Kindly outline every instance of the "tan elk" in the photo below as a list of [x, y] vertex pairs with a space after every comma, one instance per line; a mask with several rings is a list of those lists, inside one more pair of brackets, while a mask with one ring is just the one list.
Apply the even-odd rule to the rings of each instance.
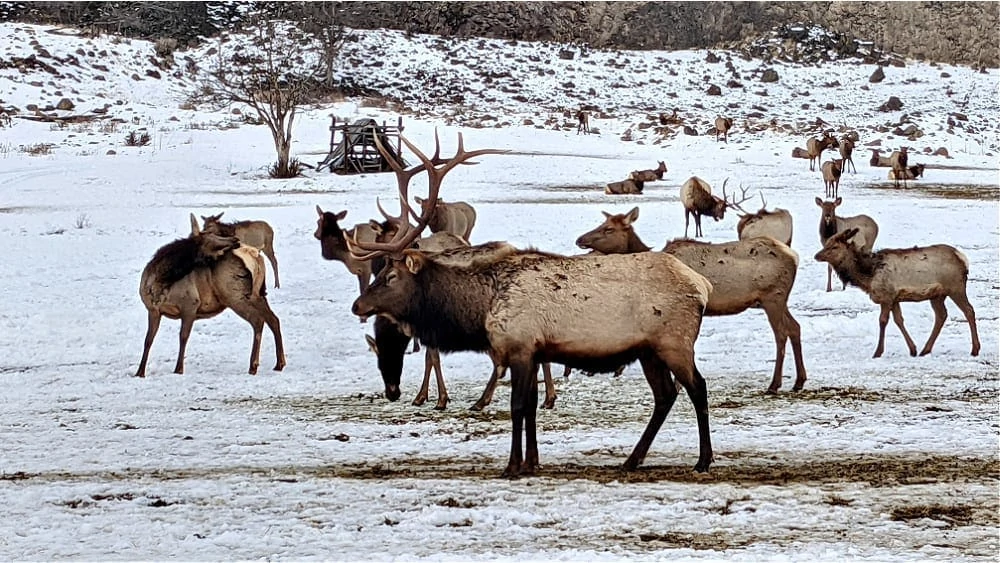
[[907, 187], [906, 182], [908, 158], [907, 149], [906, 147], [901, 147], [900, 150], [893, 152], [890, 157], [890, 161], [893, 173], [894, 187], [898, 188], [900, 180], [902, 180], [904, 188]]
[[822, 166], [822, 172], [825, 188], [825, 195], [827, 198], [834, 199], [838, 197], [839, 187], [839, 182], [842, 175], [844, 159], [836, 159], [824, 162]]
[[644, 188], [644, 181], [629, 178], [621, 181], [609, 183], [606, 186], [604, 193], [608, 195], [636, 195], [641, 194]]
[[247, 221], [241, 221], [230, 223], [222, 222], [221, 218], [224, 212], [209, 216], [202, 216], [203, 223], [202, 232], [213, 234], [221, 236], [235, 236], [244, 244], [258, 249], [268, 258], [274, 271], [274, 278], [275, 288], [280, 288], [278, 272], [278, 266], [273, 245], [274, 233], [272, 227], [266, 222], [261, 220]]
[[662, 180], [663, 174], [667, 171], [667, 167], [663, 161], [658, 161], [658, 167], [654, 169], [649, 169], [632, 171], [629, 176], [629, 179], [644, 182]]
[[725, 142], [728, 144], [728, 132], [732, 127], [734, 121], [730, 118], [723, 117], [719, 116], [715, 120], [716, 141], [718, 142], [721, 134]]
[[577, 134], [579, 135], [582, 131], [584, 134], [588, 134], [591, 132], [589, 124], [589, 120], [590, 116], [589, 112], [584, 110], [578, 110], [575, 115], [578, 122]]
[[890, 158], [891, 157], [881, 156], [879, 149], [875, 148], [871, 148], [872, 155], [869, 161], [870, 166], [875, 167], [891, 167], [892, 165]]
[[[662, 251], [673, 255], [709, 280], [713, 287], [704, 316], [718, 316], [738, 314], [752, 307], [760, 307], [764, 310], [774, 334], [776, 345], [775, 367], [767, 393], [775, 393], [781, 386], [786, 344], [791, 342], [796, 367], [796, 380], [792, 390], [802, 390], [807, 377], [802, 356], [800, 326], [788, 309], [787, 303], [797, 273], [798, 255], [786, 245], [770, 237], [760, 237], [736, 242], [713, 244], [683, 239], [670, 240]], [[628, 213], [614, 215], [604, 212], [606, 219], [601, 225], [579, 237], [576, 242], [579, 247], [607, 254], [627, 254], [647, 252], [651, 248], [644, 244], [632, 228], [640, 209], [635, 208]]]
[[723, 219], [727, 208], [734, 207], [746, 200], [747, 196], [738, 202], [729, 202], [725, 190], [727, 179], [723, 182], [723, 199], [711, 194], [711, 186], [705, 181], [693, 175], [682, 186], [680, 190], [680, 199], [685, 211], [685, 237], [689, 236], [688, 231], [690, 216], [694, 216], [696, 227], [695, 237], [703, 236], [701, 225], [701, 215], [707, 215], [718, 221]]
[[890, 315], [904, 337], [911, 356], [917, 356], [916, 346], [905, 328], [900, 303], [930, 301], [935, 317], [932, 331], [920, 354], [922, 356], [930, 353], [948, 315], [944, 300], [949, 297], [961, 310], [969, 325], [972, 343], [971, 356], [977, 356], [980, 348], [974, 308], [968, 300], [966, 287], [969, 271], [968, 259], [952, 246], [942, 244], [904, 249], [883, 249], [873, 253], [861, 249], [853, 240], [860, 232], [858, 228], [851, 228], [837, 234], [826, 241], [822, 250], [815, 255], [815, 259], [830, 264], [845, 283], [849, 283], [862, 289], [881, 309], [879, 320], [879, 340], [873, 357], [878, 358], [884, 353], [885, 331]]
[[[842, 204], [842, 198], [838, 197], [835, 201], [825, 201], [817, 197], [814, 202], [821, 208], [821, 215], [819, 230], [821, 245], [825, 245], [830, 238], [839, 233], [851, 228], [859, 228], [859, 233], [852, 238], [852, 243], [858, 246], [862, 252], [871, 252], [879, 231], [877, 223], [870, 217], [866, 215], [861, 215], [846, 217], [836, 215], [836, 208]], [[833, 267], [828, 265], [828, 275], [827, 292], [832, 291], [832, 281]], [[846, 281], [843, 286], [846, 290]]]
[[[455, 234], [466, 241], [470, 240], [471, 233], [477, 218], [476, 210], [469, 204], [461, 201], [447, 203], [439, 200], [433, 207], [428, 228], [433, 233], [446, 231]], [[430, 211], [430, 201], [415, 196], [416, 203], [426, 212]]]
[[844, 135], [839, 142], [839, 151], [843, 165], [843, 171], [847, 172], [850, 167], [852, 173], [856, 173], [856, 168], [853, 159], [853, 153], [855, 146], [855, 139], [850, 135]]
[[809, 158], [810, 171], [815, 171], [817, 163], [821, 162], [822, 153], [825, 149], [838, 147], [838, 142], [835, 136], [831, 135], [828, 131], [825, 131], [821, 138], [812, 137], [807, 140], [807, 150]]
[[[358, 316], [382, 315], [393, 318], [429, 346], [445, 351], [483, 351], [511, 370], [511, 453], [503, 476], [534, 474], [539, 463], [537, 439], [537, 372], [539, 362], [556, 362], [588, 371], [607, 371], [638, 358], [654, 396], [653, 416], [625, 464], [626, 471], [638, 468], [678, 395], [678, 384], [684, 387], [695, 408], [699, 432], [699, 457], [695, 470], [706, 472], [712, 460], [706, 384], [695, 364], [694, 347], [712, 284], [672, 256], [658, 253], [565, 256], [535, 251], [520, 251], [506, 244], [501, 251], [479, 256], [462, 265], [436, 260], [434, 255], [408, 248], [430, 219], [422, 214], [414, 229], [401, 229], [389, 243], [353, 243], [360, 258], [388, 257], [388, 264], [351, 307]], [[458, 164], [476, 155], [500, 152], [490, 149], [465, 152], [460, 135], [457, 154], [446, 164], [436, 167], [404, 137], [403, 142], [425, 164], [406, 171], [394, 163], [400, 187], [400, 202], [406, 202], [407, 183], [421, 169], [428, 174], [429, 199], [436, 199], [444, 176]]]
[[766, 201], [761, 193], [762, 206], [756, 213], [750, 213], [736, 206], [742, 212], [737, 223], [737, 234], [739, 240], [746, 240], [763, 236], [768, 236], [789, 246], [791, 245], [793, 236], [793, 220], [789, 211], [777, 207], [772, 211], [766, 210]]
[[370, 242], [375, 240], [376, 234], [369, 223], [360, 223], [347, 230], [342, 229], [338, 223], [346, 218], [348, 211], [344, 210], [335, 214], [328, 211], [323, 211], [318, 204], [316, 210], [318, 214], [317, 228], [313, 235], [321, 243], [321, 254], [324, 259], [338, 261], [344, 264], [348, 271], [357, 277], [360, 291], [364, 290], [369, 284], [374, 273], [372, 269], [372, 262], [368, 260], [360, 260], [354, 257], [349, 251], [347, 238]]
[[917, 164], [906, 167], [906, 168], [903, 174], [898, 173], [895, 169], [891, 169], [888, 173], [888, 179], [893, 180], [901, 179], [910, 180], [914, 180], [918, 178], [922, 178], [925, 168], [925, 164]]
[[144, 378], [150, 350], [163, 317], [181, 320], [179, 351], [174, 373], [183, 373], [186, 346], [195, 320], [214, 317], [228, 308], [252, 325], [254, 335], [250, 357], [249, 374], [257, 374], [263, 326], [267, 324], [274, 337], [277, 361], [274, 369], [280, 371], [286, 366], [279, 321], [269, 306], [264, 285], [265, 273], [264, 262], [256, 248], [244, 245], [236, 238], [201, 232], [195, 217], [190, 215], [192, 234], [160, 248], [142, 271], [139, 294], [149, 316], [142, 357], [135, 376]]

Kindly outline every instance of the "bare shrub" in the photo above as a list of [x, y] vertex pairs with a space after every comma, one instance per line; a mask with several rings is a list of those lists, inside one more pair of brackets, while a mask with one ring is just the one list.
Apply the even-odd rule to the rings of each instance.
[[296, 158], [292, 158], [285, 165], [280, 160], [268, 168], [268, 173], [271, 178], [280, 179], [292, 178], [301, 176], [304, 168], [304, 165]]
[[18, 151], [28, 154], [32, 156], [48, 155], [52, 153], [53, 145], [45, 143], [36, 143], [38, 144], [26, 145], [20, 145]]
[[144, 132], [138, 133], [133, 130], [126, 136], [125, 141], [126, 146], [146, 146], [151, 142], [151, 138], [148, 132]]
[[74, 225], [76, 229], [82, 229], [89, 228], [92, 224], [87, 214], [82, 213], [77, 216]]

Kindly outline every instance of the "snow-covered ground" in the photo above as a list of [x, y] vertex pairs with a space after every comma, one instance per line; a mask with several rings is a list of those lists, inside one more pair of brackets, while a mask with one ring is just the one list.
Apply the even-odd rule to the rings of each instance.
[[[484, 113], [507, 116], [507, 126], [415, 99], [408, 102], [422, 117], [404, 116], [407, 137], [429, 150], [437, 126], [446, 155], [462, 130], [468, 147], [512, 149], [449, 173], [441, 197], [470, 202], [479, 213], [472, 242], [498, 241], [575, 254], [574, 240], [610, 213], [641, 209], [636, 230], [651, 247], [685, 234], [678, 186], [691, 175], [763, 191], [769, 205], [793, 213], [799, 270], [789, 307], [800, 323], [809, 381], [795, 394], [790, 349], [781, 393], [764, 395], [773, 365], [774, 343], [762, 311], [705, 320], [695, 351], [708, 384], [715, 463], [707, 476], [692, 473], [698, 447], [693, 409], [682, 396], [661, 430], [642, 469], [630, 474], [619, 470], [650, 416], [652, 399], [637, 364], [622, 375], [559, 379], [556, 409], [539, 413], [540, 476], [512, 481], [498, 479], [510, 449], [506, 386], [483, 414], [467, 411], [488, 377], [488, 358], [463, 352], [442, 358], [452, 402], [444, 412], [409, 405], [422, 373], [422, 357], [407, 356], [403, 401], [389, 404], [363, 334], [372, 330], [349, 313], [357, 281], [339, 264], [322, 260], [314, 235], [316, 207], [348, 212], [348, 224], [378, 216], [374, 198], [392, 206], [396, 183], [391, 175], [339, 176], [322, 173], [282, 182], [265, 178], [274, 154], [267, 129], [235, 123], [232, 115], [182, 108], [190, 77], [139, 80], [153, 48], [148, 43], [79, 38], [32, 26], [3, 24], [5, 58], [26, 56], [32, 38], [57, 58], [81, 49], [78, 80], [0, 69], [0, 104], [22, 108], [74, 98], [77, 114], [105, 105], [126, 123], [58, 126], [19, 119], [0, 131], [0, 282], [6, 293], [0, 312], [0, 503], [0, 555], [3, 559], [670, 560], [995, 560], [1000, 544], [998, 373], [998, 73], [914, 63], [886, 69], [887, 82], [867, 85], [873, 67], [848, 61], [817, 67], [783, 66], [767, 97], [730, 88], [719, 100], [704, 96], [701, 77], [717, 68], [704, 53], [590, 53], [590, 59], [669, 60], [695, 84], [665, 74], [632, 89], [612, 89], [596, 74], [582, 86], [600, 92], [599, 135], [577, 135], [559, 110], [576, 101], [557, 99], [559, 79], [520, 82], [526, 102], [516, 104], [473, 72], [454, 84], [473, 90]], [[817, 117], [859, 129], [863, 144], [881, 139], [884, 149], [907, 143], [929, 167], [924, 178], [898, 191], [858, 153], [858, 171], [841, 181], [844, 214], [870, 214], [881, 226], [876, 248], [949, 243], [970, 259], [969, 295], [977, 313], [983, 353], [971, 358], [968, 326], [954, 304], [932, 355], [910, 358], [897, 328], [889, 324], [885, 357], [874, 360], [878, 309], [858, 288], [826, 293], [826, 265], [816, 262], [821, 176], [788, 155], [807, 138], [778, 128], [756, 131], [746, 114], [752, 99], [761, 98], [795, 132]], [[231, 312], [195, 324], [183, 376], [174, 374], [177, 322], [162, 324], [145, 380], [133, 378], [147, 322], [137, 291], [140, 272], [157, 248], [189, 232], [188, 216], [224, 212], [226, 219], [264, 219], [274, 227], [282, 288], [269, 290], [269, 301], [281, 320], [289, 366], [273, 373], [273, 340], [265, 333], [260, 375], [246, 375], [251, 329]], [[361, 99], [308, 110], [296, 125], [294, 153], [309, 162], [320, 161], [329, 140], [329, 115], [395, 121], [397, 115]], [[727, 145], [709, 136], [657, 135], [644, 128], [638, 143], [619, 140], [623, 131], [675, 106], [701, 134], [726, 102], [740, 119]], [[383, 45], [388, 53], [376, 82], [398, 73], [438, 40], [460, 50], [476, 44], [366, 31], [361, 44]], [[663, 159], [670, 170], [640, 196], [605, 196], [602, 185]], [[563, 64], [551, 46], [495, 42], [484, 45], [516, 75], [520, 58]], [[901, 97], [925, 135], [911, 142], [878, 129], [907, 113], [874, 111], [890, 94]], [[929, 303], [903, 305], [908, 329], [921, 346], [933, 323]], [[703, 225], [707, 241], [735, 239], [735, 217]], [[142, 125], [154, 138], [148, 147], [125, 147], [124, 135]], [[828, 96], [812, 85], [826, 73], [841, 77]], [[948, 132], [947, 118], [958, 110], [969, 119]], [[948, 149], [950, 158], [923, 155], [923, 147]]]

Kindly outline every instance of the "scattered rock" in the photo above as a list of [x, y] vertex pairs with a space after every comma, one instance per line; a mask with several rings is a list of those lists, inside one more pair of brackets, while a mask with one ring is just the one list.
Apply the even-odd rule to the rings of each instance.
[[869, 80], [870, 83], [878, 83], [882, 82], [885, 78], [885, 74], [882, 67], [880, 65], [870, 77]]
[[834, 104], [832, 103], [827, 103], [824, 107], [824, 109], [828, 111], [832, 111], [836, 109]]
[[894, 96], [890, 96], [890, 98], [878, 108], [878, 111], [885, 112], [900, 111], [904, 104], [898, 97]]
[[944, 147], [940, 147], [932, 153], [934, 154], [932, 155], [939, 156], [943, 156], [947, 158], [951, 158], [950, 157], [948, 150]]
[[951, 76], [951, 74], [947, 72], [941, 72], [940, 75], [941, 78], [950, 78]]
[[964, 114], [959, 112], [953, 112], [951, 115], [956, 119], [960, 121], [968, 121], [968, 117]]
[[571, 50], [567, 49], [561, 49], [558, 54], [559, 59], [566, 60], [574, 60], [575, 56], [575, 52]]
[[697, 136], [698, 134], [697, 132], [693, 127], [685, 125], [683, 129], [684, 133], [687, 135], [693, 136]]
[[718, 55], [710, 51], [707, 54], [706, 59], [705, 59], [707, 63], [717, 63], [721, 60]]
[[706, 93], [711, 96], [721, 96], [722, 94], [721, 88], [719, 86], [712, 84], [708, 89]]
[[777, 72], [773, 69], [766, 69], [760, 78], [760, 82], [765, 83], [773, 83], [778, 82], [779, 76]]
[[117, 153], [115, 150], [111, 149], [106, 152], [106, 155], [116, 155]]
[[75, 104], [71, 100], [67, 98], [62, 98], [57, 104], [55, 109], [67, 111], [75, 109]]

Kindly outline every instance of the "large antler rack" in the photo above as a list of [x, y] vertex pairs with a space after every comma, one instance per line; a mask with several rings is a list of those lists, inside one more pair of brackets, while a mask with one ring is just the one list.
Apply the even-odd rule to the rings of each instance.
[[[365, 242], [357, 240], [356, 236], [347, 240], [350, 252], [358, 260], [368, 260], [384, 255], [398, 256], [418, 238], [429, 222], [437, 204], [440, 186], [446, 174], [460, 164], [478, 164], [468, 160], [486, 154], [502, 154], [509, 151], [498, 149], [480, 149], [472, 151], [465, 151], [462, 133], [458, 133], [458, 147], [456, 153], [451, 159], [445, 160], [440, 157], [440, 142], [435, 128], [435, 151], [433, 157], [429, 158], [406, 138], [400, 135], [400, 139], [422, 163], [406, 170], [384, 147], [379, 138], [375, 136], [376, 146], [396, 175], [401, 211], [398, 216], [392, 217], [383, 209], [377, 200], [377, 207], [386, 219], [399, 227], [389, 242]], [[428, 204], [419, 216], [410, 208], [408, 190], [411, 179], [422, 171], [428, 174]], [[417, 225], [410, 225], [409, 216], [414, 216]]]
[[743, 188], [742, 183], [740, 186], [741, 194], [738, 202], [734, 193], [731, 201], [726, 193], [725, 186], [728, 181], [727, 178], [723, 185], [723, 198], [726, 203], [726, 207], [747, 214], [752, 214], [741, 207], [741, 205], [752, 197], [747, 195], [748, 188]]

